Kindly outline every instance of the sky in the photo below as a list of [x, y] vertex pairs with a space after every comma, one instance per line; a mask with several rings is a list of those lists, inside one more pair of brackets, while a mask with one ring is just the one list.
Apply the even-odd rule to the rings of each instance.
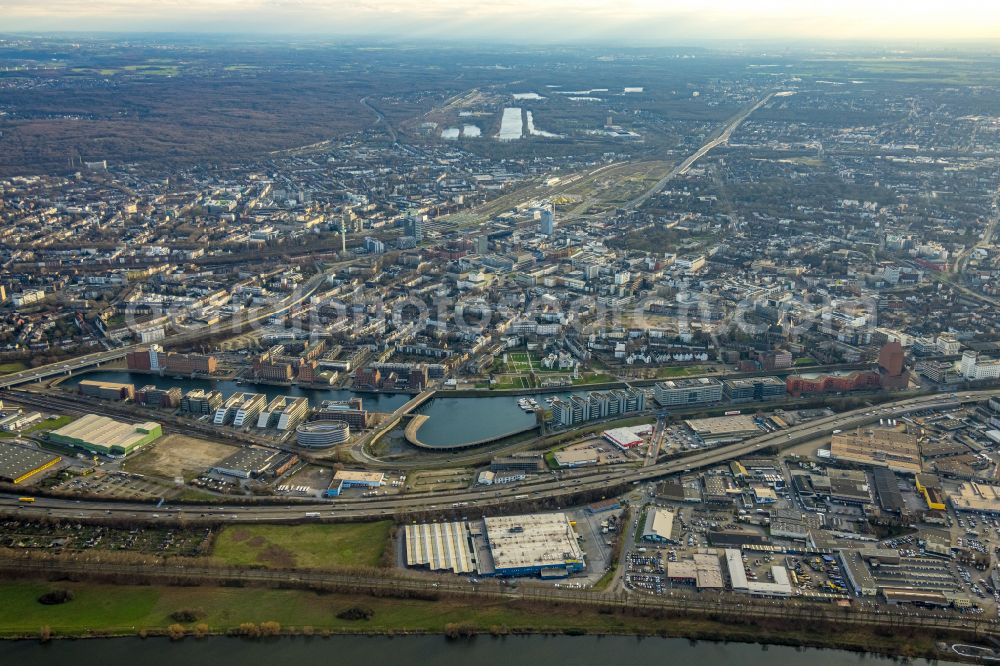
[[734, 39], [924, 41], [1000, 40], [1000, 1], [996, 0], [0, 0], [0, 31], [125, 31], [292, 34], [413, 39], [521, 41], [539, 43], [610, 42], [663, 45]]

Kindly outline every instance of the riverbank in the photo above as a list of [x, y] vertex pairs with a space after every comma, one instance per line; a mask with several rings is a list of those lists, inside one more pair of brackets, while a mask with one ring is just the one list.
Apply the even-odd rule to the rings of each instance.
[[[432, 634], [456, 637], [489, 634], [497, 636], [534, 634], [654, 636], [846, 649], [894, 656], [940, 658], [935, 643], [945, 637], [930, 631], [896, 628], [892, 630], [799, 621], [793, 623], [770, 620], [692, 617], [660, 609], [613, 609], [565, 603], [447, 597], [423, 599], [252, 587], [122, 585], [61, 581], [20, 580], [0, 582], [0, 636], [7, 638], [62, 638], [169, 635], [176, 638], [213, 635], [259, 637], [263, 635], [293, 635], [320, 636], [346, 634], [383, 635]], [[44, 605], [37, 599], [57, 589], [72, 592], [72, 599], [64, 604]]]

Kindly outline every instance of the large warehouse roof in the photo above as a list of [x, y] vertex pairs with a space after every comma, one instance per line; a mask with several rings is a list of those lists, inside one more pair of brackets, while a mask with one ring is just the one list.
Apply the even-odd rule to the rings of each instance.
[[108, 451], [115, 449], [126, 451], [150, 439], [150, 433], [160, 433], [160, 424], [153, 422], [130, 424], [95, 414], [88, 414], [52, 432], [57, 438], [76, 440], [99, 450]]
[[465, 521], [451, 523], [434, 523], [405, 526], [406, 562], [408, 566], [426, 566], [432, 570], [450, 570], [456, 573], [469, 573], [475, 570], [470, 550], [468, 530]]
[[509, 516], [485, 517], [484, 522], [496, 570], [500, 572], [507, 570], [564, 566], [569, 561], [583, 561], [584, 555], [565, 513], [552, 513]]
[[0, 480], [15, 483], [19, 483], [39, 472], [52, 466], [60, 461], [62, 457], [44, 451], [6, 442], [0, 442]]

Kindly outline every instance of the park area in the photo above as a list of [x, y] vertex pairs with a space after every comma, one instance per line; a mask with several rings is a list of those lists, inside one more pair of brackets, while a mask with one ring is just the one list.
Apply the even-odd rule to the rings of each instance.
[[333, 569], [377, 567], [382, 565], [392, 526], [391, 520], [378, 522], [342, 524], [312, 524], [291, 526], [271, 525], [231, 526], [223, 528], [216, 539], [212, 555], [225, 564], [245, 566], [261, 566], [270, 568]]

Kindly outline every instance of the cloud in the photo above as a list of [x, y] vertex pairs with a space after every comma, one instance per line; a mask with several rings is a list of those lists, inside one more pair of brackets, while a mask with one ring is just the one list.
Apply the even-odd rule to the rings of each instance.
[[823, 3], [800, 0], [470, 0], [97, 0], [0, 0], [3, 30], [131, 30], [329, 34], [398, 37], [422, 36], [429, 37], [561, 42], [585, 39], [633, 39], [647, 42], [716, 38], [808, 38], [849, 39], [894, 38], [951, 39], [1000, 37], [1000, 3], [966, 0], [867, 0], [843, 0]]

